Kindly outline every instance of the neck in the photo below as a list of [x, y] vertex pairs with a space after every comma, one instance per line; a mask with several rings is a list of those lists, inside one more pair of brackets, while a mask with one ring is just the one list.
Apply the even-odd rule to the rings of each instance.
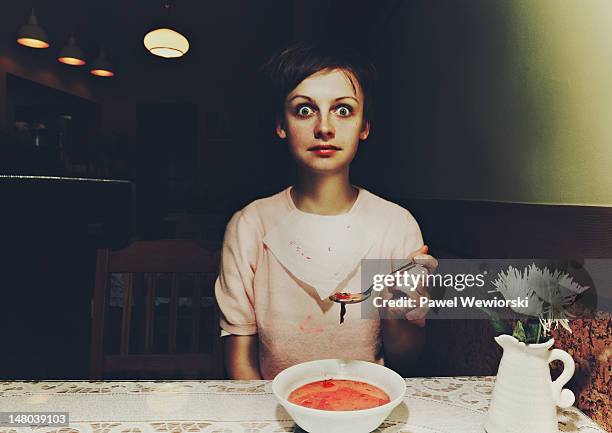
[[298, 178], [296, 184], [291, 191], [292, 198], [297, 208], [302, 211], [322, 215], [337, 215], [345, 213], [350, 210], [357, 198], [359, 190], [351, 185], [349, 180], [348, 171], [326, 175], [312, 175], [312, 173], [303, 174], [298, 172]]

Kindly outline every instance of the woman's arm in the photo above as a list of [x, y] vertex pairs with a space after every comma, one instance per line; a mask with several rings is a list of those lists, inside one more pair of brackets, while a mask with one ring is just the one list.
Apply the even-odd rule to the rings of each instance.
[[215, 296], [220, 312], [220, 327], [231, 335], [222, 336], [225, 369], [228, 378], [238, 380], [261, 379], [258, 358], [258, 339], [254, 300], [254, 277], [257, 264], [258, 249], [262, 244], [257, 224], [250, 224], [243, 210], [235, 213], [229, 222], [225, 233], [221, 257], [220, 273], [215, 283]]
[[[424, 346], [426, 334], [424, 326], [428, 307], [424, 306], [409, 310], [408, 314], [402, 307], [396, 311], [392, 308], [384, 312], [381, 324], [383, 335], [383, 344], [385, 359], [385, 364], [396, 371], [404, 377], [412, 376], [413, 372]], [[438, 265], [437, 260], [428, 254], [428, 247], [424, 246], [410, 254], [411, 259], [427, 268], [428, 273], [433, 273]], [[420, 284], [416, 289], [405, 292], [400, 290], [389, 290], [393, 298], [410, 297], [418, 303], [421, 296], [429, 297], [429, 290]]]
[[256, 380], [263, 379], [259, 370], [258, 353], [258, 339], [257, 334], [253, 335], [231, 335], [222, 337], [224, 349], [224, 361], [227, 375], [229, 379], [236, 380]]

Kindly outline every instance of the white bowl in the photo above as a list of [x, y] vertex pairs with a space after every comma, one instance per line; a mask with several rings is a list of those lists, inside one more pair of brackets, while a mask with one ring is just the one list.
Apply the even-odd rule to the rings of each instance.
[[[310, 433], [368, 433], [375, 429], [388, 417], [392, 410], [402, 402], [406, 391], [406, 384], [404, 379], [394, 371], [381, 365], [364, 361], [336, 359], [326, 359], [306, 362], [292, 366], [280, 372], [274, 379], [272, 385], [273, 393], [283, 407], [300, 427]], [[290, 393], [297, 388], [311, 382], [330, 378], [362, 381], [377, 386], [387, 393], [390, 399], [389, 403], [369, 409], [346, 411], [332, 411], [309, 408], [292, 403], [287, 400]]]

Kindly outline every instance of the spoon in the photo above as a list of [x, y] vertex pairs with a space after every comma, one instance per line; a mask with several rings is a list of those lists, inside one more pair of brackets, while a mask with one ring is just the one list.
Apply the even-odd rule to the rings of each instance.
[[[339, 303], [343, 306], [346, 304], [351, 304], [360, 303], [368, 299], [371, 295], [374, 286], [374, 282], [368, 289], [363, 292], [359, 293], [338, 292], [333, 294], [329, 296], [329, 299], [334, 302]], [[412, 261], [408, 263], [393, 271], [389, 275], [397, 274], [397, 272], [406, 271], [412, 269], [417, 266], [423, 266], [418, 263]]]

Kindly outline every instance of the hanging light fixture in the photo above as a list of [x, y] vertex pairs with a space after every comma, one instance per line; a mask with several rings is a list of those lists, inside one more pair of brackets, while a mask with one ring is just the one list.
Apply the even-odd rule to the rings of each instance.
[[58, 59], [59, 62], [73, 66], [81, 66], [86, 64], [85, 57], [82, 50], [77, 46], [75, 37], [73, 32], [70, 37], [68, 42], [60, 52]]
[[[144, 36], [144, 44], [148, 51], [155, 55], [166, 58], [174, 58], [183, 56], [189, 49], [189, 43], [186, 37], [176, 31], [166, 27], [162, 27], [155, 30], [151, 31]], [[165, 3], [164, 8], [169, 12], [170, 5]]]
[[23, 25], [19, 30], [17, 34], [17, 43], [32, 48], [49, 48], [49, 40], [46, 32], [38, 23], [34, 8], [32, 10], [28, 23]]
[[93, 63], [90, 72], [93, 75], [103, 77], [111, 77], [115, 75], [113, 70], [111, 64], [106, 57], [105, 51], [101, 47], [100, 53], [97, 59]]
[[174, 58], [183, 56], [188, 51], [189, 47], [188, 40], [181, 34], [169, 28], [159, 28], [146, 34], [144, 38], [144, 45], [152, 54], [166, 58]]

